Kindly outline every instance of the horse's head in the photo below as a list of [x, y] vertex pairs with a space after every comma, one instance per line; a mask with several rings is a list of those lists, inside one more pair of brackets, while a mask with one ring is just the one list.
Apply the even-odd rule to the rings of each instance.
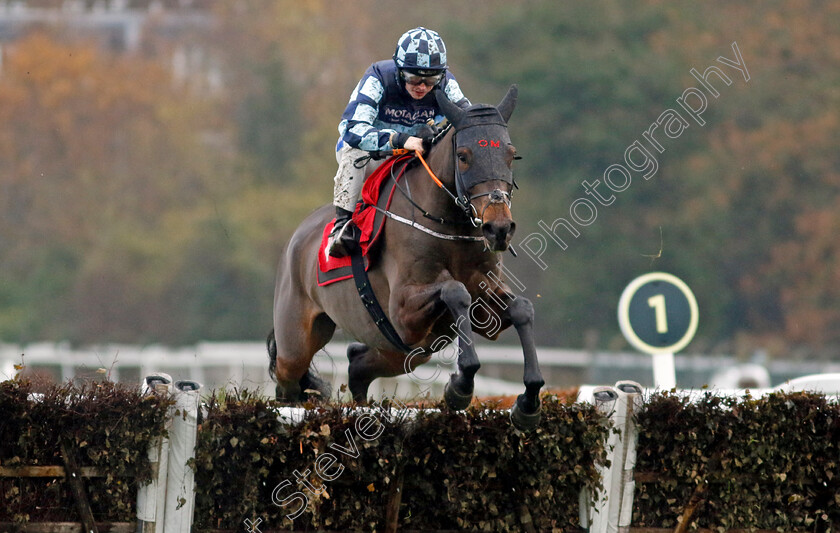
[[518, 92], [517, 86], [513, 85], [497, 107], [484, 104], [477, 104], [463, 110], [451, 102], [439, 91], [435, 92], [438, 104], [454, 128], [455, 184], [459, 201], [471, 217], [479, 219], [484, 237], [492, 250], [503, 251], [507, 249], [516, 226], [510, 211], [511, 192], [514, 186], [512, 166], [516, 151], [510, 140], [507, 124], [515, 106]]

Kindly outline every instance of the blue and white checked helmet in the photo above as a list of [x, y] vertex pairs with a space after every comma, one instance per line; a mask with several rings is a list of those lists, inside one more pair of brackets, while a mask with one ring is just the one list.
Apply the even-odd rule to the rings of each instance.
[[418, 27], [404, 33], [399, 39], [393, 59], [399, 69], [408, 69], [430, 71], [441, 71], [447, 69], [446, 51], [445, 44], [437, 32], [422, 27]]

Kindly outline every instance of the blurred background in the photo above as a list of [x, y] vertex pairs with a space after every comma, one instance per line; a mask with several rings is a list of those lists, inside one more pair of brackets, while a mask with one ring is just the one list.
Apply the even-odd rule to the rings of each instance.
[[[655, 0], [574, 2], [485, 0], [481, 2], [355, 0], [351, 3], [322, 0], [0, 0], [0, 340], [8, 361], [35, 345], [57, 343], [62, 358], [90, 346], [165, 346], [197, 355], [205, 342], [261, 341], [271, 329], [274, 269], [284, 242], [308, 212], [331, 200], [337, 122], [351, 92], [369, 63], [390, 57], [402, 32], [420, 25], [437, 30], [446, 42], [451, 69], [472, 102], [497, 103], [512, 82], [520, 85], [520, 101], [511, 121], [511, 137], [523, 158], [514, 169], [520, 186], [512, 205], [518, 228], [513, 244], [559, 217], [568, 217], [571, 202], [585, 196], [582, 181], [599, 179], [666, 109], [679, 109], [676, 100], [686, 88], [701, 86], [690, 72], [716, 65], [733, 79], [730, 86], [711, 78], [720, 95], [709, 99], [702, 127], [693, 120], [677, 139], [663, 137], [656, 175], [634, 181], [563, 249], [551, 243], [541, 257], [545, 270], [525, 254], [503, 258], [537, 309], [536, 335], [540, 346], [596, 359], [630, 352], [615, 319], [620, 291], [636, 276], [659, 269], [679, 276], [694, 290], [700, 309], [700, 327], [684, 358], [706, 355], [709, 369], [689, 382], [708, 383], [713, 368], [753, 361], [798, 373], [838, 368], [840, 355], [840, 3], [800, 0], [740, 4], [721, 0], [687, 5]], [[735, 61], [731, 43], [736, 42], [751, 79], [715, 60], [721, 56]], [[602, 376], [571, 373], [553, 380], [557, 386]], [[495, 377], [520, 381], [521, 365]], [[119, 349], [111, 347], [96, 352], [113, 359]], [[502, 344], [517, 345], [515, 335], [505, 334]], [[642, 359], [632, 367], [649, 376]]]

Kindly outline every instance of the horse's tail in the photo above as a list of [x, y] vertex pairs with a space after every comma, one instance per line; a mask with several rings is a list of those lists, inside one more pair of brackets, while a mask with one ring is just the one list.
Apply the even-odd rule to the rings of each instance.
[[277, 349], [276, 341], [275, 336], [275, 331], [276, 330], [272, 329], [267, 338], [266, 342], [269, 358], [269, 364], [268, 368], [270, 376], [273, 381], [276, 381], [275, 369], [276, 365]]

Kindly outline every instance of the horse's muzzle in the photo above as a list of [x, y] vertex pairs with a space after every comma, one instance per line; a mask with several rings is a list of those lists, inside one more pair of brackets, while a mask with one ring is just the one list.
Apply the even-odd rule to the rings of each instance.
[[483, 223], [481, 227], [484, 237], [489, 247], [494, 251], [505, 251], [509, 246], [511, 238], [515, 231], [516, 226], [515, 222], [509, 219], [493, 220]]

